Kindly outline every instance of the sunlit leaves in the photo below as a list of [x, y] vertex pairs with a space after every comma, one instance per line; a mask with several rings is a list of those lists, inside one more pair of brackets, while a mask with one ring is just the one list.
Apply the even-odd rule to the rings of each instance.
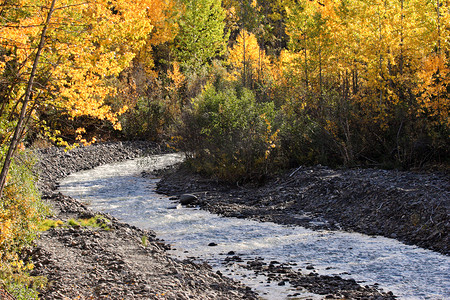
[[[33, 102], [30, 109], [55, 108], [73, 118], [85, 115], [111, 121], [117, 129], [121, 127], [116, 116], [125, 110], [119, 108], [116, 112], [105, 101], [116, 94], [116, 87], [110, 84], [109, 78], [118, 76], [130, 63], [136, 55], [147, 43], [151, 44], [151, 34], [155, 27], [161, 28], [165, 16], [164, 11], [170, 6], [168, 1], [139, 0], [135, 1], [116, 0], [112, 1], [102, 0], [58, 0], [51, 19], [41, 60], [38, 66], [37, 81], [33, 88]], [[25, 83], [30, 72], [43, 23], [48, 12], [49, 1], [41, 0], [37, 1], [24, 0], [2, 4], [0, 24], [0, 70], [3, 74], [2, 79], [2, 90], [6, 92], [3, 103], [11, 103], [12, 105], [2, 107], [0, 117], [4, 117], [8, 107], [21, 108], [15, 104], [23, 97]], [[160, 32], [157, 40], [164, 40]]]
[[435, 54], [423, 59], [423, 66], [421, 71], [419, 74], [421, 84], [417, 90], [419, 92], [420, 108], [419, 113], [431, 117], [431, 122], [436, 125], [441, 124], [450, 128], [450, 118], [449, 114], [450, 108], [450, 99], [449, 95], [450, 91], [450, 65], [444, 54], [438, 55]]
[[264, 50], [259, 47], [258, 42], [255, 35], [244, 30], [238, 35], [235, 45], [230, 48], [228, 61], [234, 69], [234, 76], [242, 76], [248, 79], [258, 80], [262, 79], [263, 75], [270, 71], [271, 65], [270, 59], [266, 55]]
[[218, 57], [224, 54], [226, 49], [226, 44], [228, 36], [225, 31], [225, 11], [221, 5], [221, 1], [217, 0], [198, 0], [188, 1], [179, 1], [184, 4], [184, 9], [180, 21], [179, 32], [175, 40], [176, 44], [176, 50], [177, 58], [185, 68], [191, 68], [195, 70], [201, 66], [211, 61], [211, 59]]

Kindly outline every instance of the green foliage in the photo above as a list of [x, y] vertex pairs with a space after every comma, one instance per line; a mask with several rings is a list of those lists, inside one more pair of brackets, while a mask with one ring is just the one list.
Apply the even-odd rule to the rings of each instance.
[[190, 99], [194, 98], [200, 94], [207, 82], [213, 82], [218, 86], [227, 86], [225, 79], [227, 72], [223, 62], [214, 59], [210, 65], [205, 65], [200, 67], [196, 70], [190, 69], [181, 73], [175, 62], [172, 69], [165, 74], [161, 74], [156, 78], [154, 77], [148, 80], [148, 88], [138, 97], [137, 102], [133, 108], [121, 116], [121, 123], [123, 127], [123, 134], [128, 139], [143, 139], [160, 141], [172, 136], [175, 128], [181, 121], [184, 108], [190, 103]]
[[173, 84], [167, 76], [161, 76], [158, 78], [152, 78], [148, 80], [149, 84], [148, 88], [138, 97], [136, 103], [133, 108], [120, 117], [123, 128], [123, 135], [128, 139], [136, 139], [161, 140], [171, 127], [181, 115], [181, 104], [178, 89], [172, 88]]
[[34, 158], [30, 152], [20, 152], [15, 158], [12, 164], [5, 191], [0, 203], [0, 220], [1, 228], [0, 249], [7, 252], [18, 250], [30, 244], [36, 236], [37, 230], [37, 226], [43, 218], [48, 212], [48, 208], [41, 202], [39, 194], [34, 183], [36, 179], [32, 172], [32, 168], [34, 164]]
[[40, 277], [31, 277], [27, 278], [33, 280], [27, 280], [21, 279], [16, 275], [16, 280], [7, 282], [4, 287], [10, 294], [14, 296], [16, 300], [38, 300], [39, 293], [37, 289], [41, 288], [47, 284], [46, 278]]
[[192, 69], [196, 70], [201, 66], [209, 62], [214, 58], [221, 56], [225, 53], [228, 36], [225, 32], [225, 11], [221, 5], [221, 1], [217, 0], [181, 0], [185, 8], [179, 24], [179, 32], [175, 40], [177, 57], [185, 69]]
[[271, 128], [275, 117], [274, 103], [257, 103], [253, 92], [247, 89], [239, 87], [225, 87], [219, 90], [212, 85], [208, 85], [200, 96], [193, 100], [191, 110], [185, 115], [184, 124], [180, 131], [179, 147], [188, 153], [188, 161], [196, 170], [226, 181], [236, 182], [254, 179], [261, 179], [271, 171], [270, 166], [275, 162], [278, 131]]
[[39, 231], [46, 231], [52, 228], [54, 228], [62, 226], [65, 223], [60, 220], [56, 220], [46, 219], [40, 224], [39, 225]]
[[79, 219], [77, 220], [73, 218], [69, 219], [66, 223], [60, 220], [55, 220], [47, 219], [39, 224], [39, 231], [45, 231], [49, 230], [53, 228], [62, 227], [84, 227], [101, 228], [107, 231], [111, 230], [109, 226], [110, 220], [100, 215], [87, 219]]
[[107, 231], [111, 230], [109, 226], [110, 222], [107, 218], [99, 215], [96, 216], [88, 219], [80, 219], [76, 220], [72, 218], [67, 221], [67, 226], [76, 227], [84, 227], [101, 228]]
[[0, 204], [0, 285], [5, 286], [8, 291], [19, 299], [37, 299], [37, 294], [33, 288], [44, 284], [44, 279], [29, 276], [27, 272], [34, 268], [32, 264], [23, 261], [21, 255], [22, 250], [30, 246], [32, 242], [37, 236], [39, 225], [48, 213], [48, 208], [41, 201], [37, 190], [34, 183], [36, 179], [32, 172], [32, 168], [34, 164], [34, 156], [29, 152], [21, 151], [15, 157], [12, 163], [11, 168]]
[[108, 231], [110, 230], [109, 223], [110, 225], [111, 221], [104, 217], [100, 215], [98, 215], [94, 217], [89, 219], [79, 219], [78, 222], [79, 222], [81, 226], [86, 227], [100, 228], [105, 230]]
[[72, 218], [68, 220], [67, 223], [70, 226], [75, 227], [79, 227], [80, 225], [80, 223], [76, 220]]
[[280, 140], [280, 148], [281, 156], [285, 166], [290, 167], [294, 167], [302, 164], [311, 165], [319, 164], [330, 165], [337, 165], [339, 160], [336, 157], [336, 148], [324, 129], [315, 121], [311, 117], [306, 114], [292, 114], [288, 112], [282, 112], [281, 117], [280, 132], [279, 136]]

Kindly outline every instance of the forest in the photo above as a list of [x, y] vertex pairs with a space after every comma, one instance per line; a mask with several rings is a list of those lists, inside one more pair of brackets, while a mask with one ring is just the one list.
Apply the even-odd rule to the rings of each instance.
[[22, 293], [33, 293], [30, 282], [42, 283], [26, 274], [33, 266], [23, 261], [19, 254], [38, 235], [38, 228], [47, 211], [34, 184], [36, 180], [32, 167], [35, 160], [31, 149], [54, 146], [70, 148], [99, 142], [119, 140], [152, 140], [186, 153], [188, 164], [197, 172], [231, 183], [261, 181], [279, 171], [302, 165], [325, 165], [338, 168], [366, 167], [423, 170], [434, 168], [448, 170], [450, 142], [450, 1], [444, 0], [82, 0], [0, 0], [0, 183], [0, 285], [24, 286]]

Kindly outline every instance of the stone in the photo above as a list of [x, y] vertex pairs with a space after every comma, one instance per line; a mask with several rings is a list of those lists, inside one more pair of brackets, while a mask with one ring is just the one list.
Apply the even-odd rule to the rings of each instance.
[[182, 195], [181, 195], [179, 200], [182, 205], [189, 205], [193, 204], [198, 200], [197, 196], [190, 194], [184, 194]]

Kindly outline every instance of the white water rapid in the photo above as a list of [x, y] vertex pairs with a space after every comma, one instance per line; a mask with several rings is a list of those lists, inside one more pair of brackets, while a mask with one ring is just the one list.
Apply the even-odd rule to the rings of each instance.
[[[395, 240], [382, 237], [373, 237], [355, 233], [323, 231], [315, 231], [299, 227], [281, 225], [234, 218], [224, 218], [198, 209], [181, 207], [166, 197], [155, 193], [156, 179], [141, 178], [140, 171], [159, 168], [181, 161], [182, 155], [170, 154], [106, 165], [91, 170], [79, 172], [69, 176], [60, 183], [60, 192], [90, 205], [93, 210], [106, 212], [127, 223], [146, 229], [151, 229], [174, 248], [173, 254], [182, 258], [197, 257], [207, 262], [225, 275], [232, 277], [255, 289], [264, 299], [286, 299], [293, 291], [289, 284], [280, 287], [275, 283], [268, 284], [266, 279], [240, 267], [238, 262], [225, 268], [223, 261], [229, 251], [233, 251], [245, 260], [260, 257], [268, 262], [274, 260], [283, 263], [292, 263], [295, 269], [305, 270], [306, 266], [313, 265], [319, 275], [338, 275], [344, 278], [352, 278], [362, 285], [371, 285], [376, 284], [385, 291], [391, 291], [401, 299], [450, 299], [450, 258], [435, 252], [403, 244]], [[305, 294], [294, 299], [315, 298], [313, 294]], [[216, 247], [209, 247], [208, 243], [217, 243]]]

